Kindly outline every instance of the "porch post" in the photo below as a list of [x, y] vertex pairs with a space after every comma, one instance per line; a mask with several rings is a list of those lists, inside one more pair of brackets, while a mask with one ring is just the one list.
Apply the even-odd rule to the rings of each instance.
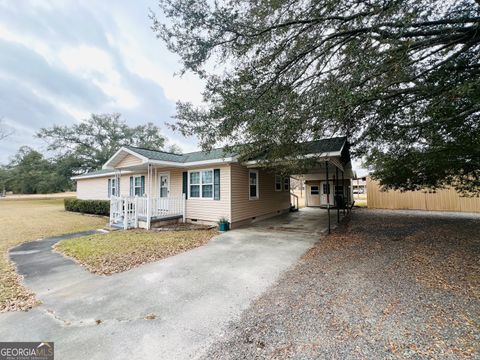
[[340, 210], [338, 200], [338, 194], [337, 196], [338, 190], [338, 177], [339, 179], [338, 172], [338, 167], [336, 167], [335, 189], [334, 194], [336, 202], [337, 214], [337, 223], [341, 222], [340, 221]]
[[330, 235], [331, 230], [330, 215], [330, 196], [329, 177], [328, 168], [329, 164], [328, 160], [324, 163], [326, 163], [326, 174], [327, 192], [327, 204], [328, 222], [328, 232]]
[[122, 202], [124, 210], [124, 230], [127, 230], [128, 228], [128, 197], [126, 197]]
[[184, 192], [182, 195], [182, 210], [183, 208], [182, 213], [183, 217], [182, 218], [183, 223], [187, 222], [186, 221], [186, 195]]
[[342, 171], [342, 186], [343, 192], [342, 190], [343, 206], [343, 215], [345, 216], [346, 207], [345, 194], [345, 188], [344, 175], [344, 171]]
[[147, 230], [150, 230], [151, 220], [151, 164], [148, 164], [148, 169], [147, 176], [149, 184], [148, 184], [147, 203]]

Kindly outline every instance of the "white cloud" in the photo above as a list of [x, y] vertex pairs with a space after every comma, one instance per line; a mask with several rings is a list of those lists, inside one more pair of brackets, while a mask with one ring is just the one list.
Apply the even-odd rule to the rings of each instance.
[[83, 45], [76, 47], [65, 47], [61, 49], [58, 56], [60, 60], [67, 69], [73, 73], [79, 74], [82, 77], [93, 82], [97, 86], [108, 96], [112, 98], [112, 105], [122, 108], [131, 109], [139, 106], [139, 101], [133, 93], [123, 86], [121, 75], [116, 71], [112, 60], [109, 54], [103, 50], [92, 46]]
[[[134, 25], [130, 26], [125, 26], [130, 20], [119, 14], [115, 14], [117, 23], [124, 25], [118, 27], [118, 31], [115, 35], [107, 34], [107, 38], [111, 46], [118, 49], [127, 68], [133, 73], [141, 77], [155, 82], [163, 88], [166, 97], [174, 102], [180, 101], [189, 101], [197, 105], [202, 103], [202, 98], [201, 94], [204, 87], [204, 82], [195, 75], [190, 73], [184, 74], [183, 76], [175, 75], [180, 69], [180, 65], [176, 55], [171, 54], [165, 47], [160, 40], [155, 39], [153, 32], [148, 28], [143, 29], [143, 31], [136, 31]], [[147, 37], [151, 37], [152, 41], [140, 41], [138, 40]]]

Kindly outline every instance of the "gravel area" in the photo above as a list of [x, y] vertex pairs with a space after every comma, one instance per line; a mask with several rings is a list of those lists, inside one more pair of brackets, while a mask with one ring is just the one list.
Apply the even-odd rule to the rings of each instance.
[[358, 209], [332, 234], [324, 238], [292, 269], [285, 273], [278, 283], [272, 287], [251, 305], [236, 322], [232, 322], [221, 341], [214, 344], [205, 355], [204, 359], [281, 359], [285, 358], [306, 359], [378, 359], [386, 358], [443, 359], [480, 358], [480, 218], [473, 216], [443, 216], [415, 213]]

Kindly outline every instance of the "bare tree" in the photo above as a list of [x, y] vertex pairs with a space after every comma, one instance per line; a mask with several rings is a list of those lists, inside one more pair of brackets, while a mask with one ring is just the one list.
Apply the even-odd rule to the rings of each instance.
[[14, 132], [14, 130], [12, 129], [8, 129], [5, 125], [1, 124], [3, 123], [3, 118], [0, 118], [0, 141], [13, 134]]

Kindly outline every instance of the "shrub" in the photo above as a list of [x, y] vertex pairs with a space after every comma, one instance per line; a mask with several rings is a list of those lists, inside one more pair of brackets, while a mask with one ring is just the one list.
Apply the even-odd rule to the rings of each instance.
[[73, 199], [65, 198], [64, 201], [64, 206], [66, 211], [78, 212], [80, 213], [100, 215], [104, 215], [108, 216], [110, 212], [110, 202], [105, 200], [87, 200]]

